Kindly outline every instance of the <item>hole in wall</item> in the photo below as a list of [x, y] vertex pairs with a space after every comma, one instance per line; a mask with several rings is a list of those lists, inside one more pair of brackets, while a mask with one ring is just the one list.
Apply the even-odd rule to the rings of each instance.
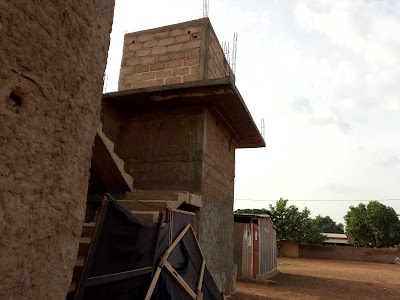
[[11, 92], [8, 98], [6, 101], [8, 108], [14, 111], [14, 112], [18, 112], [19, 109], [21, 105], [22, 101], [21, 97], [14, 92]]
[[197, 35], [193, 35], [193, 38], [196, 39], [197, 37]]
[[135, 41], [132, 41], [132, 43], [135, 43]]
[[186, 33], [190, 34], [191, 33], [190, 30]]

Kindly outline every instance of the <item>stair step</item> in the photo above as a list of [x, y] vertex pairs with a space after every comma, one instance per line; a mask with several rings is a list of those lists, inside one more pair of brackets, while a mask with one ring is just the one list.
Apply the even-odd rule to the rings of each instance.
[[86, 257], [84, 256], [78, 256], [73, 270], [73, 276], [72, 281], [79, 281], [80, 278], [82, 273]]
[[92, 237], [94, 230], [95, 224], [97, 223], [93, 222], [89, 222], [91, 223], [84, 223], [82, 228], [82, 232], [81, 236], [84, 237]]
[[125, 208], [132, 211], [161, 211], [166, 209], [167, 208], [172, 208], [174, 209], [176, 208], [181, 204], [177, 201], [152, 201], [148, 200], [144, 201], [141, 200], [139, 201], [119, 200], [118, 203], [122, 205]]
[[80, 237], [79, 245], [78, 256], [86, 256], [88, 252], [91, 240], [91, 238], [89, 237]]
[[144, 200], [163, 201], [181, 201], [179, 202], [188, 201], [189, 199], [189, 193], [187, 192], [176, 191], [160, 190], [134, 190], [136, 191], [126, 193], [125, 196], [124, 200], [133, 200], [140, 201]]
[[77, 285], [77, 281], [72, 281], [68, 292], [70, 293], [71, 292], [75, 291]]
[[131, 210], [131, 213], [140, 220], [144, 222], [158, 222], [159, 216], [160, 211], [143, 211]]

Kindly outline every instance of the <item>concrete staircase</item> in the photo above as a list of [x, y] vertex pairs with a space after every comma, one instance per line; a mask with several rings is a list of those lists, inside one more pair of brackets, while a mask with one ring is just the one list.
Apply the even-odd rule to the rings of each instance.
[[102, 130], [103, 126], [102, 123], [99, 123], [94, 143], [92, 162], [92, 167], [101, 178], [104, 185], [109, 193], [117, 193], [129, 191], [133, 191], [133, 178], [125, 170], [125, 163], [114, 151], [114, 143], [106, 136]]
[[90, 223], [84, 223], [82, 228], [82, 232], [79, 243], [79, 247], [78, 254], [75, 265], [73, 271], [73, 275], [67, 298], [68, 299], [72, 299], [73, 293], [75, 290], [83, 271], [84, 264], [87, 256], [90, 245], [91, 239], [93, 235], [95, 225], [94, 221]]
[[194, 210], [198, 208], [202, 207], [202, 197], [188, 192], [172, 191], [148, 190], [136, 190], [132, 192], [128, 192], [121, 198], [119, 198], [118, 203], [128, 210], [129, 210], [138, 218], [143, 221], [157, 222], [160, 211], [164, 211], [167, 209], [177, 209], [183, 205], [190, 207]]
[[[124, 207], [135, 215], [139, 219], [146, 222], [158, 222], [160, 211], [164, 211], [167, 209], [183, 209], [188, 209], [192, 211], [202, 207], [202, 197], [188, 192], [176, 191], [150, 190], [133, 190], [133, 179], [124, 169], [125, 162], [114, 153], [114, 143], [106, 137], [102, 130], [102, 123], [100, 123], [97, 132], [95, 140], [95, 149], [92, 160], [92, 166], [100, 175], [110, 194]], [[82, 229], [82, 234], [80, 238], [78, 254], [73, 272], [73, 276], [67, 299], [73, 299], [76, 288], [82, 275], [83, 270], [96, 224], [94, 221], [90, 223], [84, 223]], [[99, 203], [104, 196], [104, 194], [87, 195], [89, 200]]]

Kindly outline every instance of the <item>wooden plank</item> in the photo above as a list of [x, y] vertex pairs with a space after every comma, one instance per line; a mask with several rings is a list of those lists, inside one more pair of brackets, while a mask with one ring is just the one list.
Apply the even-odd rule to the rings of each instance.
[[169, 255], [172, 251], [177, 245], [189, 229], [193, 227], [189, 224], [186, 225], [186, 226], [178, 236], [175, 240], [165, 252], [161, 261], [162, 261], [166, 262], [168, 258]]
[[194, 230], [193, 227], [191, 227], [191, 231], [194, 238], [196, 242], [197, 247], [201, 255], [203, 262], [205, 259], [199, 243]]
[[145, 300], [150, 300], [156, 285], [159, 277], [161, 273], [162, 269], [162, 266], [159, 265], [155, 273], [151, 283], [144, 299]]
[[176, 209], [172, 209], [172, 211], [184, 214], [195, 216], [196, 214], [194, 212], [190, 212], [182, 210]]
[[103, 284], [121, 280], [130, 278], [138, 276], [145, 274], [151, 273], [153, 269], [152, 267], [145, 267], [147, 268], [142, 268], [128, 271], [110, 274], [99, 276], [88, 278], [86, 282], [85, 287]]
[[206, 263], [205, 265], [205, 261], [203, 258], [202, 262], [199, 278], [198, 284], [197, 287], [197, 297], [199, 297], [200, 293], [201, 293], [204, 275], [205, 267]]
[[168, 262], [165, 262], [164, 266], [167, 271], [172, 275], [177, 282], [183, 289], [190, 298], [194, 300], [198, 297], [186, 282], [176, 271]]
[[169, 232], [169, 247], [172, 243], [172, 239], [173, 223], [173, 214], [171, 209], [168, 209], [169, 221], [170, 225]]
[[[160, 240], [161, 235], [160, 237], [161, 230], [163, 226], [163, 212], [160, 211], [159, 214], [158, 223], [157, 236], [156, 247], [157, 248], [158, 245]], [[154, 253], [153, 264], [153, 270], [151, 276], [152, 279], [154, 276], [154, 271], [156, 270], [156, 266], [157, 262], [155, 259], [155, 255]], [[155, 248], [155, 252], [156, 250]]]

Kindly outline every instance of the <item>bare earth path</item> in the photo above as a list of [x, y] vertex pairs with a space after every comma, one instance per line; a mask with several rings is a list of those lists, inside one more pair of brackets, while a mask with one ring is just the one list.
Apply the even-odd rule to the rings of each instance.
[[400, 265], [357, 262], [351, 262], [328, 260], [282, 258], [278, 258], [279, 263], [278, 269], [281, 273], [271, 279], [277, 282], [275, 285], [270, 285], [241, 282], [237, 282], [237, 295], [239, 300], [289, 299], [353, 299], [357, 300], [384, 299], [400, 299]]

